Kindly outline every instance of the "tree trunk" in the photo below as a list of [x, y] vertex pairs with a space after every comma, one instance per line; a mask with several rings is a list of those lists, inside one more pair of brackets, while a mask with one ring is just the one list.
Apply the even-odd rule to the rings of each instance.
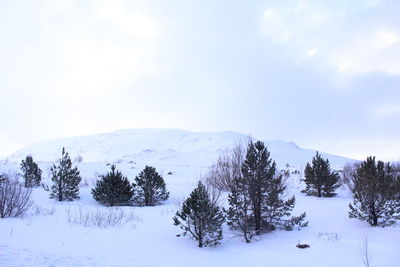
[[[63, 199], [62, 192], [63, 194], [62, 189], [61, 181], [59, 181], [58, 196], [58, 200], [61, 202]], [[61, 180], [61, 177], [58, 178]]]
[[374, 216], [373, 219], [373, 225], [371, 226], [377, 226], [378, 222], [378, 220], [377, 216]]
[[255, 233], [258, 235], [260, 235], [261, 231], [261, 210], [260, 210], [261, 208], [257, 206], [257, 207], [254, 208], [254, 212], [255, 228]]

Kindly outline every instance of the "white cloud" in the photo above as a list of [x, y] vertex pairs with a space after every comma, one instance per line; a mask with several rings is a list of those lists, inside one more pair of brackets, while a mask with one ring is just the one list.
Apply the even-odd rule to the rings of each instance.
[[378, 109], [376, 109], [374, 113], [376, 115], [374, 116], [381, 117], [398, 116], [400, 115], [400, 104], [396, 105], [387, 105], [383, 106]]
[[[340, 73], [350, 75], [377, 71], [392, 74], [400, 74], [400, 29], [392, 22], [393, 18], [381, 15], [378, 20], [369, 20], [368, 15], [374, 14], [376, 8], [392, 8], [379, 1], [336, 1], [334, 5], [311, 0], [307, 1], [303, 0], [296, 3], [290, 2], [285, 2], [266, 8], [261, 21], [261, 30], [270, 40], [284, 45], [293, 59], [307, 60], [306, 55], [312, 56], [313, 60], [319, 60], [324, 64]], [[365, 17], [360, 16], [361, 11], [366, 13]]]
[[[161, 31], [158, 23], [150, 13], [140, 7], [138, 2], [122, 2], [108, 1], [93, 5], [71, 0], [62, 2], [46, 1], [27, 1], [23, 9], [18, 2], [0, 2], [0, 31], [2, 38], [0, 45], [0, 75], [1, 97], [9, 100], [1, 106], [5, 111], [0, 118], [4, 127], [8, 127], [9, 134], [0, 139], [0, 150], [7, 150], [4, 144], [11, 143], [32, 142], [27, 140], [34, 140], [52, 137], [93, 132], [96, 126], [113, 128], [118, 121], [116, 114], [121, 115], [122, 109], [118, 102], [121, 98], [128, 99], [126, 91], [130, 91], [130, 97], [142, 89], [135, 88], [135, 84], [158, 71], [157, 65], [155, 61], [159, 46], [158, 41]], [[102, 110], [108, 110], [111, 117], [107, 123], [100, 121], [108, 115]], [[30, 127], [28, 136], [23, 129]], [[144, 105], [138, 102], [136, 106]], [[20, 108], [16, 109], [17, 102]]]
[[307, 55], [312, 56], [316, 55], [318, 52], [318, 48], [315, 48], [311, 49], [307, 51]]
[[159, 33], [158, 27], [153, 20], [144, 14], [139, 11], [139, 13], [136, 9], [130, 10], [120, 1], [116, 0], [112, 1], [102, 0], [91, 1], [91, 7], [96, 15], [100, 18], [104, 19], [112, 23], [114, 27], [118, 30], [120, 34], [126, 34], [131, 35], [137, 37], [148, 39], [152, 39], [156, 38]]
[[391, 31], [384, 30], [382, 31], [378, 31], [376, 34], [375, 39], [375, 43], [376, 47], [382, 49], [398, 44], [400, 40], [400, 36], [398, 33]]

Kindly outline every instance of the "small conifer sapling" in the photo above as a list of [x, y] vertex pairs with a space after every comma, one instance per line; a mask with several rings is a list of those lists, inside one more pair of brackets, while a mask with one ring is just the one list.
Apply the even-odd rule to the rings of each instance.
[[216, 204], [211, 200], [206, 188], [200, 181], [196, 188], [191, 193], [189, 197], [185, 201], [182, 206], [182, 210], [177, 212], [175, 217], [173, 219], [175, 225], [180, 227], [183, 231], [182, 236], [188, 235], [197, 241], [199, 247], [212, 246], [219, 244], [223, 237], [222, 226], [225, 220], [224, 214]]
[[61, 157], [58, 161], [58, 165], [54, 164], [51, 168], [51, 172], [53, 184], [51, 188], [50, 198], [54, 198], [60, 201], [66, 200], [71, 201], [76, 198], [79, 198], [79, 184], [81, 180], [80, 173], [77, 167], [72, 168], [72, 162], [68, 152], [65, 151], [65, 148], [63, 148]]

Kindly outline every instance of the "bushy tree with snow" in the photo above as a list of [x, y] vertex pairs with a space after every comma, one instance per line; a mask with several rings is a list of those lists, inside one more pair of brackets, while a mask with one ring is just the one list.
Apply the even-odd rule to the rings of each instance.
[[246, 156], [241, 168], [242, 175], [234, 178], [233, 189], [229, 197], [229, 208], [227, 212], [228, 225], [233, 229], [239, 230], [245, 238], [246, 242], [250, 242], [251, 238], [264, 232], [273, 230], [278, 227], [289, 230], [296, 226], [302, 227], [308, 224], [304, 221], [306, 214], [304, 213], [296, 217], [292, 217], [291, 214], [295, 204], [295, 200], [294, 196], [288, 199], [284, 199], [284, 195], [286, 188], [283, 182], [281, 175], [276, 175], [276, 164], [272, 160], [268, 151], [263, 142], [258, 141], [254, 144], [251, 140], [248, 145]]
[[96, 182], [96, 187], [92, 190], [92, 194], [95, 200], [103, 204], [111, 206], [115, 206], [128, 205], [132, 198], [133, 194], [133, 188], [130, 183], [128, 179], [118, 170], [116, 170], [116, 165], [111, 165], [111, 171], [106, 174], [107, 175], [102, 175], [100, 180]]
[[184, 231], [182, 235], [183, 236], [189, 235], [198, 242], [198, 247], [213, 246], [219, 244], [223, 237], [222, 226], [225, 220], [224, 214], [216, 204], [212, 201], [206, 188], [200, 181], [197, 187], [192, 191], [190, 195], [185, 201], [182, 206], [182, 210], [177, 212], [174, 218], [174, 225], [179, 226]]
[[335, 195], [335, 191], [340, 185], [339, 181], [340, 177], [338, 173], [331, 170], [330, 164], [328, 159], [324, 160], [317, 151], [312, 160], [312, 164], [308, 163], [307, 164], [304, 171], [304, 181], [307, 187], [302, 191], [308, 195], [311, 195], [319, 197], [330, 197]]
[[353, 176], [353, 203], [348, 205], [350, 209], [349, 216], [350, 218], [354, 218], [368, 222], [372, 226], [386, 226], [394, 223], [400, 219], [400, 199], [397, 194], [396, 182], [399, 178], [389, 162], [386, 164], [381, 161], [376, 162], [375, 157], [368, 157], [358, 168], [356, 172]]
[[61, 157], [58, 161], [58, 165], [54, 164], [51, 168], [51, 171], [53, 184], [51, 188], [50, 198], [54, 198], [60, 201], [66, 200], [71, 201], [76, 198], [79, 198], [79, 184], [81, 180], [80, 173], [77, 167], [72, 168], [72, 162], [68, 152], [65, 151], [65, 148], [63, 148]]
[[22, 176], [24, 180], [24, 184], [26, 188], [27, 187], [39, 186], [41, 181], [41, 176], [42, 172], [37, 163], [33, 160], [32, 156], [28, 155], [25, 160], [22, 160], [21, 165]]
[[140, 172], [138, 176], [136, 176], [134, 186], [134, 200], [137, 204], [147, 206], [153, 206], [158, 205], [169, 198], [169, 193], [166, 189], [166, 185], [164, 179], [158, 173], [154, 167], [146, 166], [143, 171]]

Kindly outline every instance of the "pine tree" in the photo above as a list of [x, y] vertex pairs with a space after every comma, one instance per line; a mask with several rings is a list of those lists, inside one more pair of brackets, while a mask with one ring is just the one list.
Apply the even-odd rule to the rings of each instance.
[[295, 197], [293, 196], [285, 200], [284, 197], [286, 193], [286, 186], [283, 181], [282, 175], [276, 175], [278, 176], [273, 176], [270, 182], [268, 193], [264, 201], [265, 201], [262, 212], [263, 212], [263, 225], [266, 230], [274, 230], [278, 227], [287, 230], [293, 230], [294, 227], [304, 227], [308, 225], [308, 221], [305, 222], [306, 214], [305, 212], [297, 216], [291, 216], [291, 213], [295, 206]]
[[28, 155], [25, 160], [22, 160], [21, 165], [22, 176], [24, 180], [24, 184], [26, 188], [27, 187], [39, 186], [41, 181], [41, 176], [42, 172], [38, 166], [38, 165], [35, 161], [34, 163], [32, 156]]
[[134, 186], [135, 195], [134, 196], [134, 200], [137, 204], [147, 206], [153, 206], [158, 205], [162, 202], [168, 199], [169, 193], [166, 189], [166, 185], [163, 178], [160, 176], [154, 167], [146, 166], [143, 171], [140, 172], [138, 176], [136, 176]]
[[254, 144], [251, 140], [247, 149], [246, 156], [241, 168], [243, 177], [242, 181], [246, 183], [248, 197], [251, 202], [253, 220], [255, 232], [258, 236], [261, 232], [262, 224], [262, 213], [263, 205], [269, 190], [270, 182], [275, 174], [276, 170], [276, 165], [270, 157], [270, 154], [265, 147], [263, 142], [259, 141]]
[[254, 222], [252, 214], [252, 204], [251, 200], [248, 195], [249, 190], [248, 185], [241, 175], [234, 178], [231, 185], [231, 192], [228, 197], [229, 208], [226, 212], [227, 218], [227, 223], [230, 228], [239, 232], [241, 236], [242, 236], [248, 244], [256, 233], [254, 230]]
[[224, 223], [225, 219], [223, 214], [219, 207], [214, 204], [210, 199], [209, 193], [207, 191], [205, 186], [199, 181], [197, 188], [192, 191], [190, 195], [185, 201], [182, 206], [182, 210], [176, 213], [176, 216], [173, 218], [174, 224], [184, 230], [183, 236], [189, 235], [198, 242], [198, 247], [209, 246], [214, 246], [220, 243], [223, 237], [222, 230], [222, 224]]
[[242, 175], [234, 179], [234, 187], [229, 197], [229, 208], [227, 212], [228, 222], [232, 229], [240, 230], [246, 241], [249, 242], [254, 235], [258, 235], [265, 231], [269, 231], [273, 230], [277, 227], [281, 227], [287, 230], [291, 230], [296, 225], [302, 227], [308, 225], [304, 221], [306, 215], [304, 213], [297, 217], [290, 217], [291, 212], [294, 207], [295, 201], [294, 197], [284, 200], [283, 198], [286, 188], [283, 183], [282, 176], [276, 175], [276, 165], [270, 157], [270, 155], [263, 142], [258, 141], [254, 144], [251, 140], [247, 149], [246, 157], [242, 165]]
[[59, 201], [63, 201], [66, 200], [71, 201], [75, 198], [79, 198], [79, 184], [81, 180], [80, 174], [77, 168], [78, 167], [72, 168], [72, 162], [69, 156], [68, 152], [65, 151], [65, 148], [63, 148], [61, 157], [58, 162], [58, 165], [53, 165], [51, 169], [53, 185], [51, 188], [50, 198], [55, 198]]
[[308, 195], [313, 195], [319, 197], [330, 197], [335, 195], [334, 191], [340, 186], [338, 173], [331, 170], [330, 164], [328, 159], [324, 160], [317, 151], [312, 160], [312, 166], [308, 162], [305, 168], [304, 175], [304, 181], [306, 185], [306, 189], [302, 191]]
[[95, 200], [103, 204], [111, 206], [128, 205], [133, 195], [133, 189], [129, 181], [120, 171], [116, 170], [116, 165], [111, 165], [111, 171], [106, 174], [101, 176], [101, 180], [97, 181], [96, 186], [92, 191], [92, 194]]
[[349, 216], [350, 218], [354, 218], [368, 222], [371, 226], [375, 226], [379, 225], [384, 226], [390, 225], [396, 222], [396, 220], [400, 220], [400, 200], [397, 195], [396, 182], [398, 178], [392, 167], [389, 163], [385, 164], [381, 161], [376, 162], [374, 157], [368, 157], [358, 168], [356, 172], [353, 176], [353, 204], [349, 204], [350, 211]]

